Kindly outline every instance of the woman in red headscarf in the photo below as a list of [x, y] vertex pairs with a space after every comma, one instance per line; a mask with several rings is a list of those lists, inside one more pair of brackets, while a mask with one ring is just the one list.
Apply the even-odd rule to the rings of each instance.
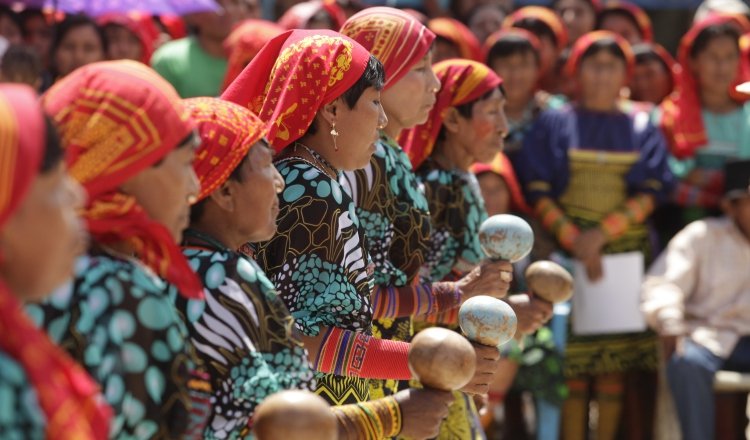
[[110, 434], [113, 438], [138, 437], [202, 437], [209, 386], [197, 368], [186, 330], [166, 289], [176, 289], [179, 294], [196, 301], [194, 307], [201, 308], [202, 286], [176, 244], [188, 222], [189, 203], [198, 193], [198, 183], [191, 166], [196, 141], [192, 124], [174, 89], [154, 71], [142, 64], [131, 61], [97, 62], [78, 70], [56, 84], [43, 97], [44, 108], [59, 126], [65, 149], [65, 159], [71, 174], [88, 192], [88, 202], [82, 213], [92, 240], [88, 255], [79, 262], [72, 285], [55, 293], [50, 300], [31, 309], [51, 338], [69, 352], [103, 388], [106, 399], [116, 411]]
[[662, 227], [662, 238], [665, 243], [676, 232], [691, 221], [710, 215], [719, 213], [718, 204], [722, 195], [723, 165], [728, 160], [750, 158], [750, 106], [746, 97], [734, 93], [734, 87], [748, 79], [748, 60], [742, 58], [739, 45], [740, 35], [750, 27], [746, 19], [722, 15], [709, 18], [694, 25], [681, 41], [678, 56], [682, 69], [676, 92], [661, 104], [661, 126], [668, 141], [674, 158], [671, 164], [673, 172], [681, 181], [672, 199], [676, 206], [669, 212], [664, 213], [665, 223]]
[[599, 12], [597, 29], [606, 30], [616, 33], [621, 36], [632, 45], [644, 42], [651, 42], [653, 39], [653, 30], [650, 18], [645, 11], [634, 4], [624, 1], [612, 1], [607, 3], [603, 9]]
[[[392, 8], [378, 7], [367, 9], [349, 18], [341, 32], [360, 43], [383, 63], [387, 80], [381, 95], [381, 101], [389, 123], [380, 133], [375, 153], [366, 168], [345, 173], [340, 182], [356, 202], [358, 218], [365, 230], [369, 253], [375, 265], [374, 278], [377, 287], [372, 296], [374, 313], [373, 332], [378, 338], [407, 341], [413, 336], [412, 316], [428, 314], [438, 308], [443, 310], [457, 307], [463, 299], [482, 293], [504, 296], [509, 284], [500, 279], [501, 263], [489, 263], [480, 274], [479, 270], [457, 283], [448, 282], [424, 283], [419, 281], [419, 272], [424, 261], [431, 229], [427, 202], [406, 155], [395, 140], [402, 131], [425, 122], [434, 104], [439, 83], [432, 70], [432, 44], [436, 36], [409, 14]], [[392, 394], [398, 387], [398, 381], [373, 382], [372, 397]], [[480, 365], [480, 370], [495, 371], [493, 365]], [[472, 382], [466, 389], [476, 391]]]
[[635, 101], [647, 102], [658, 105], [676, 89], [679, 79], [681, 67], [667, 51], [661, 45], [654, 43], [641, 43], [632, 47], [635, 57], [635, 67], [633, 76], [629, 86], [630, 90], [630, 98]]
[[51, 342], [45, 333], [38, 329], [23, 311], [22, 303], [39, 301], [72, 276], [75, 257], [82, 250], [85, 238], [75, 212], [84, 203], [80, 187], [70, 179], [61, 163], [62, 151], [52, 123], [43, 116], [34, 91], [24, 86], [2, 85], [0, 89], [0, 192], [0, 372], [0, 403], [4, 415], [0, 421], [0, 435], [21, 438], [45, 438], [52, 439], [75, 438], [91, 440], [108, 438], [111, 410], [104, 405], [94, 382], [65, 352]]
[[240, 23], [229, 35], [224, 42], [224, 49], [227, 54], [228, 61], [227, 70], [221, 89], [223, 92], [259, 52], [267, 42], [284, 31], [284, 28], [272, 22], [264, 20], [253, 19], [249, 19]]
[[296, 29], [325, 29], [338, 30], [346, 19], [346, 16], [344, 12], [335, 0], [310, 0], [298, 3], [291, 7], [279, 18], [278, 23], [282, 28], [287, 30]]
[[435, 48], [433, 58], [434, 63], [453, 58], [461, 58], [476, 61], [481, 61], [481, 47], [480, 43], [470, 29], [457, 20], [450, 18], [442, 17], [432, 19], [428, 22], [427, 26], [437, 37], [435, 41]]
[[[350, 171], [366, 167], [376, 149], [375, 143], [387, 121], [380, 102], [384, 78], [383, 66], [358, 43], [336, 32], [295, 30], [279, 35], [268, 44], [225, 92], [223, 98], [245, 105], [256, 111], [269, 125], [268, 139], [277, 153], [276, 166], [285, 181], [285, 190], [281, 193], [277, 232], [270, 240], [251, 245], [248, 250], [255, 254], [260, 267], [268, 274], [301, 330], [305, 345], [315, 359], [317, 392], [333, 404], [358, 403], [369, 399], [369, 379], [387, 379], [404, 380], [412, 377], [407, 364], [408, 343], [382, 340], [370, 337], [373, 316], [370, 300], [373, 271], [366, 247], [364, 230], [357, 216], [354, 202], [340, 184], [341, 170]], [[405, 437], [434, 434], [451, 394], [433, 393], [421, 414], [403, 418]]]
[[597, 19], [597, 15], [601, 8], [601, 0], [553, 0], [551, 7], [561, 18], [566, 28], [569, 35], [571, 44], [585, 34], [595, 29]]
[[518, 28], [524, 29], [538, 37], [541, 65], [545, 67], [545, 71], [540, 80], [540, 85], [543, 90], [555, 93], [562, 78], [557, 77], [554, 67], [558, 59], [567, 46], [569, 40], [568, 33], [560, 17], [553, 11], [543, 7], [529, 6], [517, 10], [504, 21], [503, 29]]
[[[641, 251], [648, 262], [651, 250], [647, 220], [657, 204], [665, 199], [672, 187], [672, 177], [667, 163], [668, 153], [662, 133], [650, 122], [649, 107], [621, 101], [620, 93], [633, 69], [633, 57], [628, 43], [618, 35], [605, 31], [596, 31], [581, 37], [575, 44], [566, 68], [569, 75], [577, 81], [579, 92], [577, 101], [558, 110], [549, 110], [541, 115], [525, 139], [516, 168], [528, 201], [541, 225], [556, 239], [559, 257], [572, 266], [574, 258], [590, 280], [595, 281], [602, 277], [602, 255]], [[586, 420], [590, 399], [599, 400], [599, 438], [612, 439], [617, 434], [623, 405], [624, 384], [627, 377], [640, 377], [643, 385], [656, 366], [656, 342], [651, 334], [627, 333], [608, 335], [570, 335], [565, 354], [565, 372], [570, 394], [563, 407], [563, 439], [585, 438], [587, 434]], [[653, 393], [643, 392], [628, 413], [635, 416], [627, 424], [635, 438], [647, 437], [650, 433], [648, 411], [653, 405]], [[591, 387], [596, 396], [588, 396]], [[628, 293], [638, 297], [638, 290]]]
[[148, 65], [160, 35], [159, 30], [151, 16], [140, 12], [131, 12], [127, 13], [114, 13], [104, 15], [98, 18], [97, 22], [102, 29], [107, 42], [107, 57], [111, 60], [129, 59], [141, 62]]

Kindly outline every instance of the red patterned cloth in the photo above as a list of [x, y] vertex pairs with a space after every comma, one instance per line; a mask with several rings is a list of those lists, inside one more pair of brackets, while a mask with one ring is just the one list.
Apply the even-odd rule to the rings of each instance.
[[602, 40], [609, 39], [614, 40], [620, 48], [625, 56], [626, 60], [626, 66], [628, 78], [632, 76], [635, 65], [635, 58], [630, 44], [623, 38], [619, 35], [609, 31], [600, 30], [587, 33], [580, 37], [575, 43], [571, 49], [570, 55], [565, 66], [565, 75], [570, 78], [575, 77], [585, 52], [595, 43]]
[[[23, 311], [23, 306], [4, 282], [0, 279], [0, 349], [21, 365], [35, 391], [39, 405], [45, 417], [47, 439], [104, 439], [108, 437], [111, 415], [111, 409], [100, 399], [98, 386], [69, 356], [51, 342], [45, 333], [34, 325]], [[44, 152], [45, 128], [42, 113], [33, 90], [25, 86], [1, 85], [0, 90], [0, 178], [0, 226], [4, 225], [26, 195], [38, 173]]]
[[159, 37], [159, 30], [150, 15], [138, 12], [130, 12], [126, 14], [122, 13], [117, 13], [105, 14], [97, 19], [97, 24], [102, 27], [109, 25], [116, 25], [123, 26], [135, 35], [141, 43], [142, 51], [142, 55], [140, 61], [145, 64], [149, 64], [152, 55], [155, 49], [155, 44]]
[[[532, 18], [537, 19], [545, 23], [552, 31], [556, 37], [557, 50], [561, 51], [565, 49], [568, 43], [569, 39], [568, 33], [566, 28], [560, 17], [553, 11], [547, 8], [538, 6], [528, 6], [519, 9], [505, 19], [503, 24], [503, 28], [509, 28], [516, 27], [519, 22], [527, 18]], [[595, 7], [597, 6], [592, 2]]]
[[280, 151], [304, 135], [321, 107], [332, 102], [357, 82], [364, 72], [370, 57], [369, 52], [358, 43], [336, 32], [322, 30], [293, 30], [286, 32], [271, 40], [222, 95], [224, 99], [246, 106], [269, 125], [267, 138], [276, 151]]
[[457, 59], [443, 61], [434, 65], [433, 69], [441, 83], [441, 89], [438, 93], [436, 103], [431, 111], [426, 123], [403, 132], [399, 140], [410, 159], [415, 170], [431, 154], [440, 131], [446, 111], [451, 107], [469, 103], [483, 96], [502, 84], [502, 79], [484, 64], [468, 60]]
[[626, 1], [610, 0], [599, 13], [605, 13], [608, 11], [621, 11], [631, 16], [636, 23], [640, 32], [642, 38], [644, 42], [653, 42], [653, 29], [651, 21], [647, 13], [635, 4]]
[[249, 110], [237, 104], [216, 98], [201, 97], [184, 100], [184, 104], [198, 128], [202, 142], [196, 153], [194, 161], [194, 168], [201, 184], [201, 190], [198, 200], [202, 200], [209, 195], [225, 182], [247, 154], [251, 147], [265, 135], [265, 124]]
[[227, 70], [221, 90], [224, 91], [249, 63], [271, 39], [284, 32], [284, 28], [270, 21], [253, 19], [248, 19], [240, 23], [229, 35], [225, 40], [223, 45], [228, 58]]
[[135, 175], [157, 163], [192, 134], [193, 124], [174, 89], [154, 71], [143, 64], [131, 61], [112, 61], [91, 64], [79, 69], [54, 85], [43, 97], [44, 108], [57, 121], [66, 149], [66, 160], [71, 174], [88, 192], [89, 202], [82, 215], [87, 221], [88, 229], [97, 242], [104, 244], [126, 242], [132, 245], [141, 261], [178, 288], [183, 296], [202, 299], [202, 284], [191, 269], [168, 229], [163, 225], [151, 219], [133, 197], [120, 191], [119, 187]]
[[383, 64], [386, 75], [386, 83], [384, 89], [396, 83], [417, 63], [425, 56], [430, 49], [436, 35], [411, 15], [398, 9], [386, 7], [375, 7], [365, 9], [351, 17], [341, 29], [341, 33], [358, 42]]
[[501, 177], [507, 185], [510, 195], [511, 204], [510, 208], [512, 212], [528, 214], [532, 211], [526, 203], [523, 195], [515, 172], [510, 162], [504, 153], [499, 153], [489, 164], [477, 163], [472, 166], [471, 171], [477, 175], [488, 172], [491, 172]]
[[446, 39], [454, 43], [459, 49], [462, 58], [475, 61], [481, 61], [482, 57], [481, 45], [473, 33], [462, 23], [455, 19], [444, 17], [431, 19], [428, 23], [428, 28], [438, 36]]
[[[702, 116], [697, 79], [689, 68], [682, 68], [676, 91], [661, 104], [662, 115], [661, 126], [670, 145], [672, 154], [680, 160], [694, 156], [696, 150], [706, 145], [708, 140]], [[690, 51], [696, 38], [702, 31], [711, 26], [728, 23], [735, 23], [743, 34], [750, 29], [750, 24], [745, 18], [731, 15], [714, 15], [694, 25], [681, 40], [678, 55], [678, 61], [683, 66], [689, 66], [690, 60]], [[744, 102], [748, 97], [735, 93], [735, 87], [750, 78], [750, 61], [742, 56], [736, 79], [730, 87], [729, 92], [737, 102]]]
[[335, 0], [309, 0], [295, 5], [288, 9], [278, 21], [278, 24], [283, 28], [288, 30], [297, 29], [307, 29], [309, 23], [315, 16], [321, 12], [325, 12], [331, 20], [332, 30], [336, 30], [340, 28], [346, 19], [345, 13], [339, 6]]

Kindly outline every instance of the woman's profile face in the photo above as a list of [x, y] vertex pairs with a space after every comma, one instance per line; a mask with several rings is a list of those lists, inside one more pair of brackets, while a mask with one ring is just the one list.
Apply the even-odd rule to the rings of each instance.
[[379, 137], [379, 129], [386, 126], [388, 121], [381, 102], [381, 92], [373, 87], [368, 87], [362, 94], [352, 109], [339, 97], [335, 116], [336, 130], [339, 134], [336, 138], [336, 144], [339, 150], [335, 152], [335, 158], [332, 162], [341, 170], [354, 170], [364, 168], [368, 164], [375, 149], [375, 143]]
[[458, 124], [457, 137], [467, 153], [473, 158], [473, 162], [489, 163], [504, 149], [504, 138], [508, 131], [508, 125], [505, 113], [505, 106], [506, 100], [503, 94], [499, 89], [495, 89], [486, 99], [477, 102], [473, 105], [471, 118], [458, 117]]

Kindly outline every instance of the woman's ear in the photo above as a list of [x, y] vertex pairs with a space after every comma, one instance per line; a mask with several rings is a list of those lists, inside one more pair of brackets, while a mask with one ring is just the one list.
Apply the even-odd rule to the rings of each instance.
[[335, 99], [334, 101], [328, 104], [324, 105], [318, 113], [319, 116], [325, 120], [328, 125], [331, 126], [336, 122], [338, 109], [341, 107], [341, 99]]
[[224, 211], [234, 212], [235, 206], [235, 202], [233, 197], [234, 193], [233, 183], [233, 179], [228, 179], [223, 183], [207, 197]]
[[461, 116], [458, 111], [455, 107], [449, 107], [446, 111], [445, 117], [443, 121], [443, 125], [448, 132], [453, 133], [457, 133], [459, 130], [459, 120]]

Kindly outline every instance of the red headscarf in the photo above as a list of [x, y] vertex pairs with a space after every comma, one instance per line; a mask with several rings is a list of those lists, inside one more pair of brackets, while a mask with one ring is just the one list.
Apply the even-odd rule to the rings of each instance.
[[325, 12], [331, 20], [332, 24], [332, 30], [336, 30], [340, 28], [346, 20], [346, 15], [338, 5], [335, 0], [309, 0], [295, 5], [288, 9], [278, 21], [279, 26], [287, 30], [298, 29], [306, 29], [310, 21], [320, 12]]
[[674, 91], [677, 86], [681, 73], [682, 67], [663, 46], [653, 42], [651, 43], [642, 43], [649, 47], [662, 61], [670, 76], [672, 86], [670, 90]]
[[580, 37], [575, 43], [572, 48], [564, 70], [567, 77], [571, 78], [575, 76], [577, 72], [584, 54], [594, 43], [606, 39], [614, 40], [620, 48], [625, 56], [626, 60], [626, 66], [628, 78], [631, 78], [635, 65], [635, 58], [630, 44], [623, 38], [619, 35], [609, 31], [599, 30], [587, 33]]
[[[678, 61], [683, 67], [677, 85], [677, 90], [661, 104], [662, 114], [661, 126], [670, 145], [672, 154], [680, 160], [694, 156], [695, 150], [706, 145], [708, 140], [702, 116], [697, 79], [689, 67], [690, 59], [690, 51], [698, 35], [707, 28], [711, 26], [732, 23], [736, 24], [743, 32], [747, 32], [749, 26], [747, 20], [736, 16], [724, 15], [714, 15], [694, 25], [682, 39], [680, 45], [678, 53]], [[729, 92], [732, 97], [740, 103], [748, 98], [734, 92], [735, 87], [750, 78], [748, 74], [748, 60], [741, 58], [736, 80], [730, 85]]]
[[415, 18], [409, 14], [394, 8], [384, 7], [374, 7], [363, 10], [351, 17], [341, 29], [341, 33], [351, 38], [359, 43], [373, 55], [380, 60], [384, 67], [386, 75], [385, 89], [396, 83], [417, 63], [428, 53], [435, 38], [435, 34], [428, 29]]
[[151, 16], [140, 12], [131, 12], [127, 13], [117, 13], [105, 14], [97, 19], [97, 23], [100, 27], [104, 27], [108, 25], [118, 25], [124, 27], [134, 34], [139, 39], [142, 49], [142, 55], [140, 61], [145, 64], [149, 64], [152, 55], [155, 49], [155, 44], [159, 37], [159, 31]]
[[527, 214], [531, 212], [530, 208], [526, 203], [522, 193], [520, 187], [516, 174], [510, 162], [504, 153], [499, 153], [489, 164], [477, 163], [472, 166], [471, 170], [474, 174], [479, 175], [486, 172], [491, 172], [496, 174], [504, 180], [510, 193], [511, 211], [521, 213]]
[[216, 98], [201, 97], [184, 100], [184, 103], [198, 127], [202, 142], [196, 153], [194, 161], [194, 168], [201, 184], [201, 190], [198, 200], [202, 200], [209, 195], [225, 182], [247, 154], [251, 147], [265, 135], [265, 124], [254, 114], [246, 108], [234, 103]]
[[614, 0], [610, 0], [600, 12], [600, 16], [609, 11], [621, 11], [631, 16], [636, 23], [640, 32], [642, 38], [644, 42], [649, 42], [653, 41], [653, 29], [651, 21], [649, 17], [643, 9], [632, 3], [624, 1]]
[[192, 133], [193, 124], [174, 89], [154, 71], [142, 64], [131, 61], [112, 61], [91, 64], [77, 70], [53, 86], [42, 98], [46, 110], [58, 123], [66, 150], [66, 160], [72, 176], [82, 184], [89, 194], [89, 202], [83, 214], [93, 237], [101, 244], [126, 242], [133, 246], [141, 261], [178, 288], [183, 296], [202, 299], [202, 284], [191, 269], [166, 226], [151, 219], [135, 198], [120, 191], [119, 187], [135, 175], [152, 166], [173, 150]]
[[[535, 52], [539, 55], [541, 51], [541, 44], [536, 35], [524, 29], [518, 28], [506, 28], [495, 32], [488, 37], [484, 45], [485, 60], [493, 46], [506, 38], [514, 37], [523, 39], [529, 42], [533, 48]], [[540, 74], [542, 73], [552, 66], [540, 65]], [[540, 59], [540, 63], [544, 61]]]
[[357, 82], [365, 71], [370, 55], [368, 51], [356, 42], [336, 32], [316, 30], [294, 30], [286, 32], [271, 40], [222, 95], [222, 98], [247, 107], [268, 124], [268, 139], [277, 153], [304, 135], [321, 107], [334, 101]]
[[446, 111], [451, 107], [457, 106], [471, 102], [490, 92], [502, 84], [502, 79], [484, 64], [464, 59], [453, 59], [434, 64], [433, 69], [441, 83], [441, 89], [438, 93], [436, 103], [431, 111], [427, 122], [421, 125], [405, 131], [400, 138], [400, 143], [411, 159], [414, 169], [417, 169], [432, 152], [442, 126]]
[[229, 35], [225, 40], [223, 45], [228, 57], [228, 63], [227, 70], [222, 87], [222, 91], [226, 89], [231, 83], [258, 53], [266, 43], [276, 36], [284, 32], [283, 28], [272, 22], [264, 20], [248, 19], [240, 23]]
[[455, 19], [444, 17], [431, 19], [428, 23], [428, 27], [433, 33], [454, 43], [459, 49], [462, 58], [475, 61], [481, 61], [482, 56], [481, 45], [474, 34], [462, 23]]
[[159, 16], [159, 19], [165, 28], [172, 39], [178, 39], [183, 38], [187, 36], [187, 31], [186, 26], [184, 21], [181, 16], [176, 15], [167, 14]]
[[[45, 333], [34, 325], [24, 312], [22, 305], [1, 279], [0, 281], [0, 349], [21, 365], [36, 393], [39, 405], [46, 418], [46, 438], [55, 440], [62, 439], [103, 439], [108, 437], [111, 414], [111, 409], [100, 399], [97, 384], [66, 353], [52, 343]], [[25, 86], [15, 85], [1, 85], [0, 90], [0, 185], [0, 226], [4, 225], [26, 195], [38, 173], [44, 152], [45, 128], [42, 113], [33, 90]], [[12, 416], [13, 408], [4, 408], [10, 411]]]
[[557, 49], [562, 52], [567, 46], [569, 37], [566, 27], [559, 16], [553, 11], [547, 8], [538, 6], [528, 6], [519, 9], [506, 18], [503, 24], [503, 28], [517, 27], [518, 23], [525, 19], [530, 18], [539, 20], [546, 24], [552, 31], [556, 38]]

